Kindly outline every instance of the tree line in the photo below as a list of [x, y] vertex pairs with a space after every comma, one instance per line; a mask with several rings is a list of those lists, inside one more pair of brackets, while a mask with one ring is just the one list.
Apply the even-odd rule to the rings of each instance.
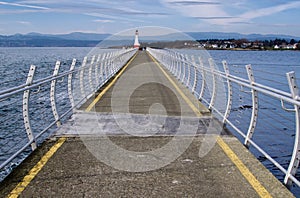
[[300, 41], [293, 39], [288, 40], [284, 39], [280, 39], [276, 38], [277, 39], [269, 40], [257, 40], [251, 41], [247, 39], [216, 39], [198, 40], [198, 42], [207, 48], [235, 48], [254, 49], [260, 49], [264, 50], [273, 49], [289, 49], [300, 50]]

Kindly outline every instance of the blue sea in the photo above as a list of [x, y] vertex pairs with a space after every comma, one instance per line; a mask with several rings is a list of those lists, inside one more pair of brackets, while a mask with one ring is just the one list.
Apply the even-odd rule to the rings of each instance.
[[[284, 91], [289, 92], [289, 89], [286, 77], [286, 72], [295, 71], [298, 78], [298, 84], [300, 84], [300, 51], [240, 51], [210, 50], [208, 52], [220, 69], [223, 71], [221, 61], [224, 60], [228, 62], [230, 73], [247, 79], [247, 74], [244, 66], [251, 63], [254, 73], [255, 81], [265, 85]], [[55, 63], [58, 59], [62, 62], [61, 71], [68, 70], [73, 58], [77, 58], [79, 65], [83, 58], [90, 52], [92, 48], [53, 48], [0, 48], [0, 70], [1, 76], [0, 91], [25, 83], [28, 71], [31, 64], [37, 65], [37, 70], [36, 79], [47, 76], [52, 75]], [[259, 93], [260, 105], [257, 129], [253, 137], [255, 142], [265, 150], [284, 167], [287, 168], [291, 155], [293, 147], [295, 134], [295, 122], [294, 114], [283, 110], [280, 101]], [[14, 152], [18, 145], [27, 141], [26, 133], [23, 126], [22, 107], [22, 94], [18, 94], [20, 95], [8, 100], [0, 101], [0, 162], [3, 162], [10, 154]], [[251, 108], [243, 108], [251, 105], [251, 96], [249, 99], [249, 91], [242, 87], [233, 86], [233, 92], [234, 98], [230, 119], [234, 124], [239, 125], [243, 131], [247, 131], [250, 119], [251, 112]], [[47, 92], [43, 95], [39, 95], [32, 104], [32, 109], [36, 108], [40, 110], [31, 115], [33, 121], [43, 123], [43, 121], [49, 120], [51, 115], [51, 106], [47, 103], [48, 97]], [[279, 180], [283, 181], [283, 174], [259, 153], [254, 149], [250, 147], [250, 149], [255, 155]], [[64, 100], [68, 100], [66, 91], [61, 90], [60, 95], [61, 101], [57, 103], [58, 107], [61, 111], [68, 106]], [[17, 158], [10, 167], [0, 174], [0, 180], [15, 166], [19, 163]], [[199, 52], [196, 50], [183, 50], [185, 53], [196, 56]], [[33, 126], [34, 130], [38, 131], [45, 127], [42, 123], [41, 125]], [[292, 188], [293, 193], [300, 196], [300, 188]], [[242, 142], [244, 140], [236, 133], [234, 133]], [[285, 104], [287, 108], [292, 108], [290, 104]], [[45, 138], [50, 135], [46, 133]], [[25, 157], [30, 151], [24, 154]]]

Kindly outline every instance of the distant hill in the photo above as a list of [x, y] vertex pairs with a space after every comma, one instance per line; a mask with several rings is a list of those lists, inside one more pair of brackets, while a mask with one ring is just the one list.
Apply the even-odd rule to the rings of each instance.
[[[42, 34], [32, 32], [34, 33], [23, 34], [19, 34], [4, 36], [6, 35], [0, 35], [0, 47], [95, 47], [98, 43], [111, 36], [111, 34], [103, 34], [89, 33], [75, 32], [68, 34]], [[196, 40], [217, 39], [240, 39], [244, 38], [251, 41], [256, 40], [273, 40], [277, 38], [280, 39], [285, 39], [289, 41], [291, 39], [300, 40], [300, 37], [296, 37], [287, 35], [280, 35], [270, 34], [266, 35], [258, 34], [249, 34], [249, 35], [237, 33], [208, 32], [187, 32], [185, 37], [182, 33], [175, 33], [164, 35], [158, 37], [150, 36], [143, 37], [141, 34], [140, 38], [141, 42], [162, 41], [187, 40], [189, 36]], [[115, 45], [119, 45], [126, 44], [133, 42], [133, 37], [129, 36], [123, 37], [121, 36], [113, 37], [113, 41], [107, 43], [107, 47], [111, 42]]]
[[44, 37], [60, 39], [69, 40], [83, 40], [81, 41], [87, 40], [91, 41], [92, 40], [96, 41], [100, 41], [110, 36], [112, 34], [103, 34], [89, 33], [75, 32], [67, 34], [42, 34], [33, 32], [23, 35], [19, 34], [11, 35], [13, 36], [20, 35], [24, 37]]
[[188, 35], [197, 40], [216, 39], [247, 39], [251, 41], [258, 40], [270, 40], [279, 39], [292, 40], [290, 39], [300, 40], [300, 37], [297, 37], [288, 35], [266, 34], [267, 35], [259, 34], [247, 34], [233, 33], [213, 32], [187, 32]]
[[68, 34], [43, 34], [35, 33], [23, 34], [7, 35], [9, 36], [0, 35], [0, 47], [57, 47], [91, 47], [95, 46], [104, 39], [110, 35], [108, 34], [101, 34], [85, 33], [76, 32]]

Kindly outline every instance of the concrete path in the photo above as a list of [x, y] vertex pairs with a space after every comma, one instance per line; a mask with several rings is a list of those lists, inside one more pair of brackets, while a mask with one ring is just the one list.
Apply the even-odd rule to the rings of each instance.
[[[197, 101], [185, 87], [180, 84], [167, 72], [159, 67], [146, 52], [139, 52], [135, 58], [114, 84], [109, 85], [110, 89], [103, 91], [88, 101], [74, 117], [58, 131], [57, 135], [45, 143], [36, 151], [0, 185], [0, 197], [11, 193], [12, 197], [19, 194], [23, 197], [272, 197], [292, 197], [291, 193], [235, 138], [225, 131], [219, 123], [211, 117], [205, 107]], [[95, 106], [90, 104], [96, 102]]]

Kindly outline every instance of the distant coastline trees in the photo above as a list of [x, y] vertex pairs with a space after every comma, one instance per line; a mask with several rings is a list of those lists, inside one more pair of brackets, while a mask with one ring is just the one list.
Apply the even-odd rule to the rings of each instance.
[[267, 40], [261, 41], [260, 40], [250, 41], [246, 39], [208, 39], [206, 40], [196, 40], [199, 42], [200, 46], [205, 48], [208, 49], [239, 49], [260, 50], [300, 50], [300, 41], [296, 41], [295, 39], [288, 40], [282, 39]]

